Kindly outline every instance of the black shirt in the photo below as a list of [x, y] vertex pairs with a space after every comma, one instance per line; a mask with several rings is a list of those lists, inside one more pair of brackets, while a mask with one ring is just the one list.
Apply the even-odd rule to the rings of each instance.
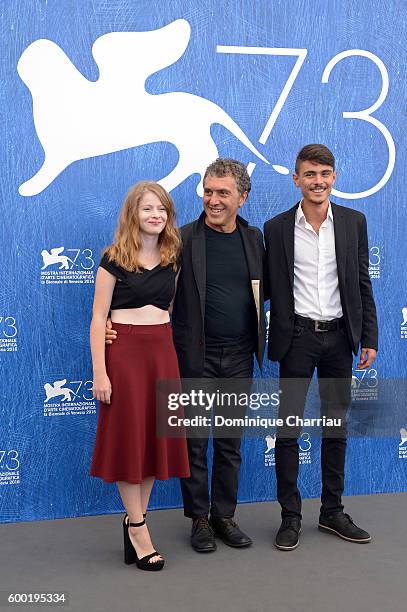
[[205, 225], [206, 257], [206, 292], [205, 315], [205, 337], [207, 345], [231, 345], [239, 342], [253, 344], [254, 332], [256, 328], [256, 312], [247, 263], [244, 248], [238, 227], [231, 233], [218, 232]]
[[142, 268], [140, 272], [130, 272], [124, 269], [113, 262], [109, 261], [108, 256], [104, 255], [99, 265], [116, 277], [116, 283], [113, 292], [111, 306], [111, 310], [133, 308], [138, 308], [148, 305], [152, 305], [163, 310], [168, 310], [170, 303], [173, 298], [175, 291], [175, 283], [176, 273], [173, 268], [173, 264], [163, 267], [159, 264], [150, 270]]

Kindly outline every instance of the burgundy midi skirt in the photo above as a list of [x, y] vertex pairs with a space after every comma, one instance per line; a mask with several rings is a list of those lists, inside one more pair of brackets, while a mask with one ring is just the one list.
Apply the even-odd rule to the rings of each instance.
[[139, 485], [145, 477], [154, 477], [160, 480], [165, 480], [171, 477], [190, 477], [186, 439], [182, 437], [172, 438], [157, 438], [156, 433], [156, 381], [179, 379], [179, 372], [177, 358], [172, 338], [172, 330], [170, 324], [145, 325], [134, 325], [113, 323], [113, 328], [117, 330], [117, 339], [110, 345], [106, 346], [106, 369], [112, 386], [111, 405], [99, 402], [98, 424], [90, 474], [109, 482], [125, 481]]

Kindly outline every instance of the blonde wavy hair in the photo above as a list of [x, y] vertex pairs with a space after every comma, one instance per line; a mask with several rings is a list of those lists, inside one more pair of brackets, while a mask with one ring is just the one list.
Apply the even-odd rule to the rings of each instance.
[[177, 260], [181, 246], [181, 241], [178, 229], [175, 224], [175, 208], [171, 197], [161, 185], [152, 181], [142, 181], [131, 187], [128, 192], [121, 210], [113, 243], [103, 251], [103, 255], [107, 255], [109, 259], [126, 270], [139, 272], [142, 267], [139, 258], [139, 253], [141, 246], [139, 218], [138, 212], [140, 201], [145, 193], [150, 192], [157, 196], [165, 208], [167, 215], [167, 223], [158, 238], [158, 245], [161, 257], [161, 265], [166, 266], [173, 263], [173, 269], [177, 270]]

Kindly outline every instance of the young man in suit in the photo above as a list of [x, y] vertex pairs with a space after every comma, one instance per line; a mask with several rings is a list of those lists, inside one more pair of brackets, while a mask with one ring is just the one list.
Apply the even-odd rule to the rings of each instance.
[[343, 512], [342, 497], [343, 492], [346, 444], [346, 414], [350, 401], [353, 353], [357, 354], [360, 345], [359, 369], [369, 368], [376, 356], [378, 336], [376, 312], [368, 269], [368, 245], [366, 219], [362, 213], [334, 204], [329, 198], [336, 177], [334, 156], [325, 145], [313, 144], [304, 147], [298, 154], [293, 179], [302, 194], [302, 200], [289, 210], [266, 222], [264, 228], [271, 306], [268, 357], [279, 362], [281, 386], [280, 415], [285, 424], [277, 433], [275, 451], [278, 500], [282, 509], [282, 522], [275, 539], [275, 546], [282, 550], [293, 550], [298, 546], [301, 527], [301, 499], [297, 484], [299, 461], [298, 439], [301, 427], [288, 426], [286, 419], [291, 415], [302, 417], [309, 383], [316, 367], [319, 381], [322, 414], [328, 417], [341, 418], [342, 427], [324, 427], [321, 448], [322, 489], [319, 528], [351, 542], [364, 543], [370, 541], [370, 535], [355, 525], [349, 515]]
[[[197, 220], [181, 228], [182, 242], [181, 270], [178, 282], [172, 317], [174, 340], [182, 378], [230, 379], [235, 378], [251, 379], [253, 371], [253, 352], [261, 368], [265, 341], [263, 278], [264, 245], [261, 230], [251, 227], [238, 214], [251, 189], [250, 178], [243, 163], [230, 159], [218, 159], [207, 168], [203, 181], [204, 190], [203, 203], [204, 210]], [[209, 499], [207, 457], [208, 438], [189, 437], [188, 448], [191, 476], [181, 480], [185, 516], [192, 519], [191, 546], [198, 552], [216, 551], [215, 534], [227, 544], [237, 548], [249, 546], [253, 541], [239, 529], [233, 518], [237, 501], [238, 480], [241, 460], [240, 449], [241, 431], [234, 437], [214, 437], [211, 499]], [[233, 416], [238, 418], [244, 416], [244, 408], [233, 406]]]

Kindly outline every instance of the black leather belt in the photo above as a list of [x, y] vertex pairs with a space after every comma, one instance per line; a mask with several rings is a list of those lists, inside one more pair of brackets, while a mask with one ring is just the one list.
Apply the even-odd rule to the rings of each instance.
[[295, 315], [295, 324], [305, 328], [310, 329], [316, 332], [322, 332], [335, 331], [341, 329], [345, 327], [344, 319], [343, 317], [327, 321], [321, 320], [315, 320], [299, 315]]

